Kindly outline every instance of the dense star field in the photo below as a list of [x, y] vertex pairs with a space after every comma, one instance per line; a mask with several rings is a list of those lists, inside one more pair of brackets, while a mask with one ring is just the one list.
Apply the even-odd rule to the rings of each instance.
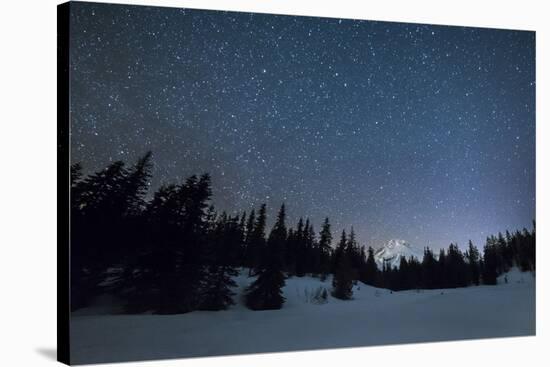
[[418, 246], [445, 247], [454, 241], [464, 248], [469, 238], [481, 248], [487, 235], [508, 229], [530, 228], [535, 215], [535, 33], [531, 32], [396, 23], [148, 7], [72, 3], [71, 26], [71, 159], [82, 163], [86, 174], [117, 160], [133, 163], [148, 150], [153, 150], [152, 192], [163, 183], [179, 182], [191, 174], [209, 172], [212, 176], [213, 202], [218, 210], [249, 210], [266, 201], [271, 224], [280, 203], [285, 202], [292, 225], [301, 215], [310, 217], [318, 231], [324, 217], [329, 215], [335, 232], [353, 226], [361, 243], [377, 246], [391, 238], [403, 238]]

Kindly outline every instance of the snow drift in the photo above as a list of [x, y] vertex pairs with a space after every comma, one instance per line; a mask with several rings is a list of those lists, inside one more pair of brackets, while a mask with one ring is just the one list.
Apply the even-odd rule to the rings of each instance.
[[514, 270], [500, 277], [498, 286], [483, 286], [453, 289], [392, 292], [358, 283], [353, 288], [353, 300], [342, 301], [329, 296], [327, 303], [319, 304], [311, 299], [319, 288], [330, 290], [331, 278], [322, 283], [318, 278], [307, 277], [287, 279], [284, 294], [286, 301], [281, 310], [265, 311], [251, 311], [245, 307], [242, 298], [244, 288], [253, 281], [243, 270], [237, 278], [236, 305], [225, 311], [199, 311], [178, 315], [105, 315], [116, 310], [106, 306], [111, 301], [104, 299], [96, 306], [73, 313], [71, 323], [71, 362], [78, 364], [165, 358], [174, 358], [289, 351], [467, 339], [535, 335], [535, 280], [532, 274]]

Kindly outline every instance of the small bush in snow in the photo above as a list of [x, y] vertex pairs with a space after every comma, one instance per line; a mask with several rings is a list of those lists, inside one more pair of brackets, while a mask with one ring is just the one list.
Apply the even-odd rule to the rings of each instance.
[[320, 286], [312, 292], [307, 288], [304, 289], [304, 294], [306, 303], [319, 304], [324, 304], [328, 302], [328, 292], [325, 287]]
[[310, 302], [316, 304], [324, 304], [328, 302], [328, 293], [325, 287], [319, 286], [312, 295]]

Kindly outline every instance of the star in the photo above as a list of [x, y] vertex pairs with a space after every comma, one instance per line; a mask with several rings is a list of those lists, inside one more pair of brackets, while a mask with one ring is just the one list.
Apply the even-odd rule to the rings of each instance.
[[162, 8], [76, 2], [72, 5], [71, 58], [71, 160], [82, 163], [84, 175], [95, 172], [120, 159], [130, 166], [148, 150], [152, 150], [154, 167], [147, 195], [148, 200], [163, 183], [179, 183], [190, 175], [208, 172], [212, 175], [212, 203], [219, 212], [242, 213], [268, 202], [268, 225], [272, 225], [277, 205], [287, 203], [289, 226], [307, 214], [317, 229], [327, 215], [334, 224], [334, 234], [353, 226], [360, 244], [378, 246], [399, 233], [417, 244], [446, 247], [452, 242], [464, 247], [469, 239], [482, 246], [486, 235], [530, 226], [535, 214], [535, 37], [533, 32], [305, 17]]

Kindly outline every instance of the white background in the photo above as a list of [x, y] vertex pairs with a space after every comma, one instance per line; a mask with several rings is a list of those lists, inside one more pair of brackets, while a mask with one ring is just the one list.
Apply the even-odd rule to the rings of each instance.
[[[0, 250], [0, 366], [39, 366], [55, 364], [56, 337], [56, 27], [56, 1], [47, 0], [25, 1], [3, 1], [0, 13], [0, 91]], [[374, 365], [473, 366], [484, 364], [502, 366], [547, 365], [550, 354], [548, 306], [548, 259], [546, 247], [549, 237], [548, 223], [549, 195], [548, 168], [549, 147], [548, 108], [541, 101], [548, 100], [550, 29], [546, 1], [419, 0], [349, 1], [292, 0], [170, 1], [118, 1], [126, 3], [210, 9], [240, 10], [271, 13], [427, 23], [537, 30], [537, 269], [537, 336], [533, 337], [359, 348], [308, 352], [174, 360], [134, 363], [129, 365], [182, 366], [286, 366], [303, 365], [330, 366], [346, 364]]]

